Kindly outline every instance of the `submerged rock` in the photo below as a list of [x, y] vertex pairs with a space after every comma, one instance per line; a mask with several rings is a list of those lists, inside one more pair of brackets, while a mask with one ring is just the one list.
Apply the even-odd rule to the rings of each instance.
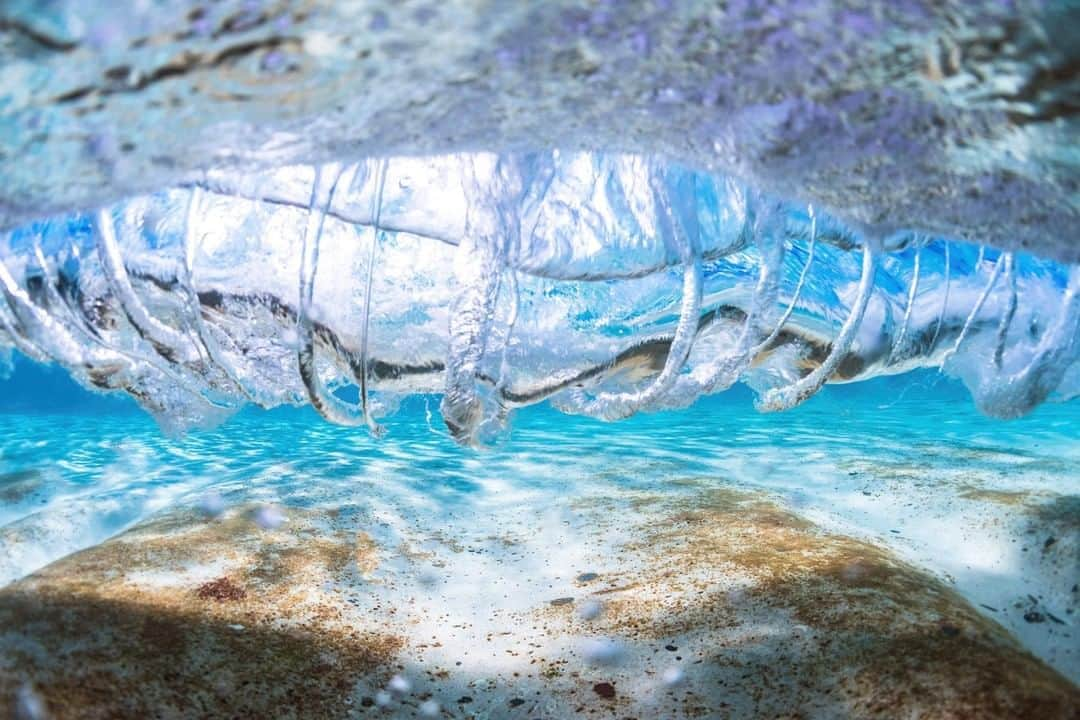
[[[1068, 717], [1080, 699], [1078, 688], [1028, 653], [1000, 626], [983, 616], [947, 585], [866, 541], [825, 533], [796, 515], [754, 495], [719, 489], [675, 501], [657, 496], [639, 498], [638, 502], [659, 504], [667, 521], [638, 528], [644, 538], [626, 549], [638, 553], [643, 566], [607, 595], [608, 610], [599, 626], [631, 643], [679, 637], [680, 654], [689, 659], [684, 668], [689, 703], [705, 714], [720, 707], [732, 718], [782, 714], [797, 706], [810, 716], [886, 716]], [[705, 698], [695, 696], [709, 688], [722, 688], [722, 692]]]
[[[0, 672], [0, 705], [7, 708], [23, 677], [33, 679], [51, 718], [192, 716], [205, 714], [250, 717], [339, 717], [357, 680], [387, 674], [403, 639], [376, 626], [356, 629], [343, 621], [347, 604], [318, 586], [350, 565], [350, 542], [340, 537], [318, 537], [307, 523], [278, 534], [260, 530], [240, 513], [219, 523], [207, 522], [202, 513], [179, 513], [145, 523], [114, 540], [59, 561], [28, 578], [0, 590], [0, 645], [8, 661]], [[202, 577], [228, 567], [233, 575], [202, 582]]]
[[47, 479], [38, 471], [25, 470], [0, 474], [0, 502], [12, 505], [32, 499], [35, 494], [44, 488]]

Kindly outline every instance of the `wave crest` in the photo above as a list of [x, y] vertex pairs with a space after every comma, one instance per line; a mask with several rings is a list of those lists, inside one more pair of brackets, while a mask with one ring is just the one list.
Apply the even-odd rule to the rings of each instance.
[[1001, 417], [1020, 416], [1048, 398], [1069, 398], [1080, 392], [1080, 268], [909, 232], [885, 238], [862, 238], [813, 207], [798, 207], [725, 178], [642, 156], [552, 152], [517, 155], [470, 154], [376, 159], [349, 165], [292, 166], [254, 176], [212, 171], [189, 184], [89, 213], [52, 219], [14, 230], [0, 244], [0, 342], [39, 360], [56, 360], [87, 386], [129, 392], [169, 429], [217, 422], [243, 404], [311, 403], [326, 419], [382, 432], [376, 418], [391, 411], [404, 394], [441, 392], [443, 418], [458, 441], [480, 445], [503, 431], [514, 408], [550, 399], [561, 410], [609, 419], [684, 405], [743, 381], [754, 387], [761, 410], [790, 409], [826, 384], [937, 366], [964, 379], [982, 410]]

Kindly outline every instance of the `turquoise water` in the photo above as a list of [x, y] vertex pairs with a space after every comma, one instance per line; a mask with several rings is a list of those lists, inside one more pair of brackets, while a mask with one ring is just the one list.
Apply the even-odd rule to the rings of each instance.
[[[1074, 518], [1057, 542], [1071, 551], [1077, 544], [1076, 505], [1080, 492], [1080, 405], [1048, 403], [1026, 418], [1006, 423], [978, 415], [960, 385], [932, 372], [847, 386], [831, 386], [800, 408], [781, 414], [756, 413], [749, 389], [705, 399], [684, 410], [640, 415], [617, 424], [565, 415], [542, 406], [525, 409], [500, 446], [480, 451], [458, 446], [438, 421], [436, 396], [411, 397], [388, 422], [385, 439], [323, 422], [310, 408], [248, 409], [218, 429], [169, 438], [130, 401], [86, 393], [57, 371], [21, 362], [3, 386], [0, 420], [0, 581], [10, 582], [74, 551], [96, 545], [146, 519], [183, 508], [213, 513], [253, 503], [274, 509], [378, 508], [396, 532], [436, 528], [468, 537], [511, 522], [521, 507], [567, 507], [574, 499], [625, 491], [680, 493], [687, 479], [699, 479], [713, 486], [760, 492], [827, 529], [871, 540], [947, 580], [1001, 623], [1022, 634], [1030, 647], [1076, 678], [1076, 649], [1055, 622], [1035, 625], [1023, 621], [1031, 595], [1055, 617], [1070, 618], [1078, 598], [1070, 588], [1077, 579], [1076, 563], [1048, 563], [1036, 546], [1044, 539], [1033, 510], [1056, 507]], [[546, 547], [539, 527], [532, 548], [538, 557], [557, 557], [575, 533]], [[1026, 497], [1021, 505], [1000, 504], [1008, 497]]]

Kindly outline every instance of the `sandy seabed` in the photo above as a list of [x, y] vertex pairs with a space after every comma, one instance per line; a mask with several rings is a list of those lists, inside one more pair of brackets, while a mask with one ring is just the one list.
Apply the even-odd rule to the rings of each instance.
[[235, 503], [216, 518], [192, 509], [167, 511], [95, 547], [72, 554], [0, 590], [0, 703], [43, 708], [53, 718], [320, 717], [595, 718], [1075, 718], [1080, 710], [1080, 691], [1074, 683], [1023, 648], [1016, 638], [934, 574], [917, 568], [878, 544], [822, 528], [761, 492], [737, 490], [706, 476], [671, 479], [663, 492], [626, 488], [539, 503], [485, 505], [483, 497], [439, 527], [409, 522], [373, 501], [326, 509], [283, 506], [281, 522], [257, 524], [259, 505]]

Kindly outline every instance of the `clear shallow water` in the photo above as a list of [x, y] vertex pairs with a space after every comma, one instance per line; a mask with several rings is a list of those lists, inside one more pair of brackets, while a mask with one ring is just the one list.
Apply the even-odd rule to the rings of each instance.
[[[1060, 8], [965, 14], [903, 5], [866, 16], [843, 3], [799, 3], [779, 12], [754, 3], [520, 8], [473, 18], [469, 8], [378, 13], [288, 12], [244, 0], [242, 9], [166, 7], [86, 20], [76, 4], [0, 10], [0, 88], [16, 147], [0, 211], [0, 376], [15, 350], [64, 372], [23, 364], [0, 389], [0, 706], [22, 717], [361, 716], [377, 705], [392, 716], [711, 717], [818, 716], [1074, 717], [1080, 704], [1076, 627], [1080, 546], [1076, 398], [1080, 396], [1080, 267], [1071, 248], [1069, 118], [1060, 115], [1069, 55]], [[355, 93], [355, 41], [371, 92]], [[89, 396], [66, 376], [131, 399]], [[410, 53], [413, 38], [455, 37]]]
[[[246, 410], [217, 429], [170, 439], [129, 401], [84, 393], [59, 372], [20, 362], [2, 395], [5, 408], [0, 421], [0, 581], [13, 581], [75, 551], [91, 547], [148, 519], [186, 510], [203, 512], [255, 506], [289, 513], [348, 509], [379, 519], [378, 543], [401, 548], [415, 533], [439, 533], [482, 548], [485, 537], [508, 533], [521, 539], [514, 569], [468, 568], [456, 557], [436, 573], [450, 578], [468, 572], [546, 581], [548, 595], [572, 594], [575, 572], [597, 567], [629, 533], [617, 530], [598, 541], [574, 503], [622, 494], [680, 497], [690, 486], [756, 492], [830, 532], [866, 539], [942, 579], [1066, 676], [1080, 678], [1075, 636], [1080, 528], [1080, 411], [1075, 403], [1044, 405], [1029, 417], [1007, 423], [983, 417], [972, 408], [961, 385], [930, 372], [848, 386], [832, 386], [792, 413], [756, 413], [749, 389], [707, 399], [685, 410], [638, 416], [615, 424], [568, 416], [542, 406], [525, 410], [503, 444], [481, 452], [455, 444], [437, 418], [437, 396], [412, 397], [388, 423], [386, 439], [322, 422], [311, 409]], [[511, 607], [529, 603], [529, 580], [502, 594]], [[482, 604], [486, 591], [482, 585], [461, 596]]]

